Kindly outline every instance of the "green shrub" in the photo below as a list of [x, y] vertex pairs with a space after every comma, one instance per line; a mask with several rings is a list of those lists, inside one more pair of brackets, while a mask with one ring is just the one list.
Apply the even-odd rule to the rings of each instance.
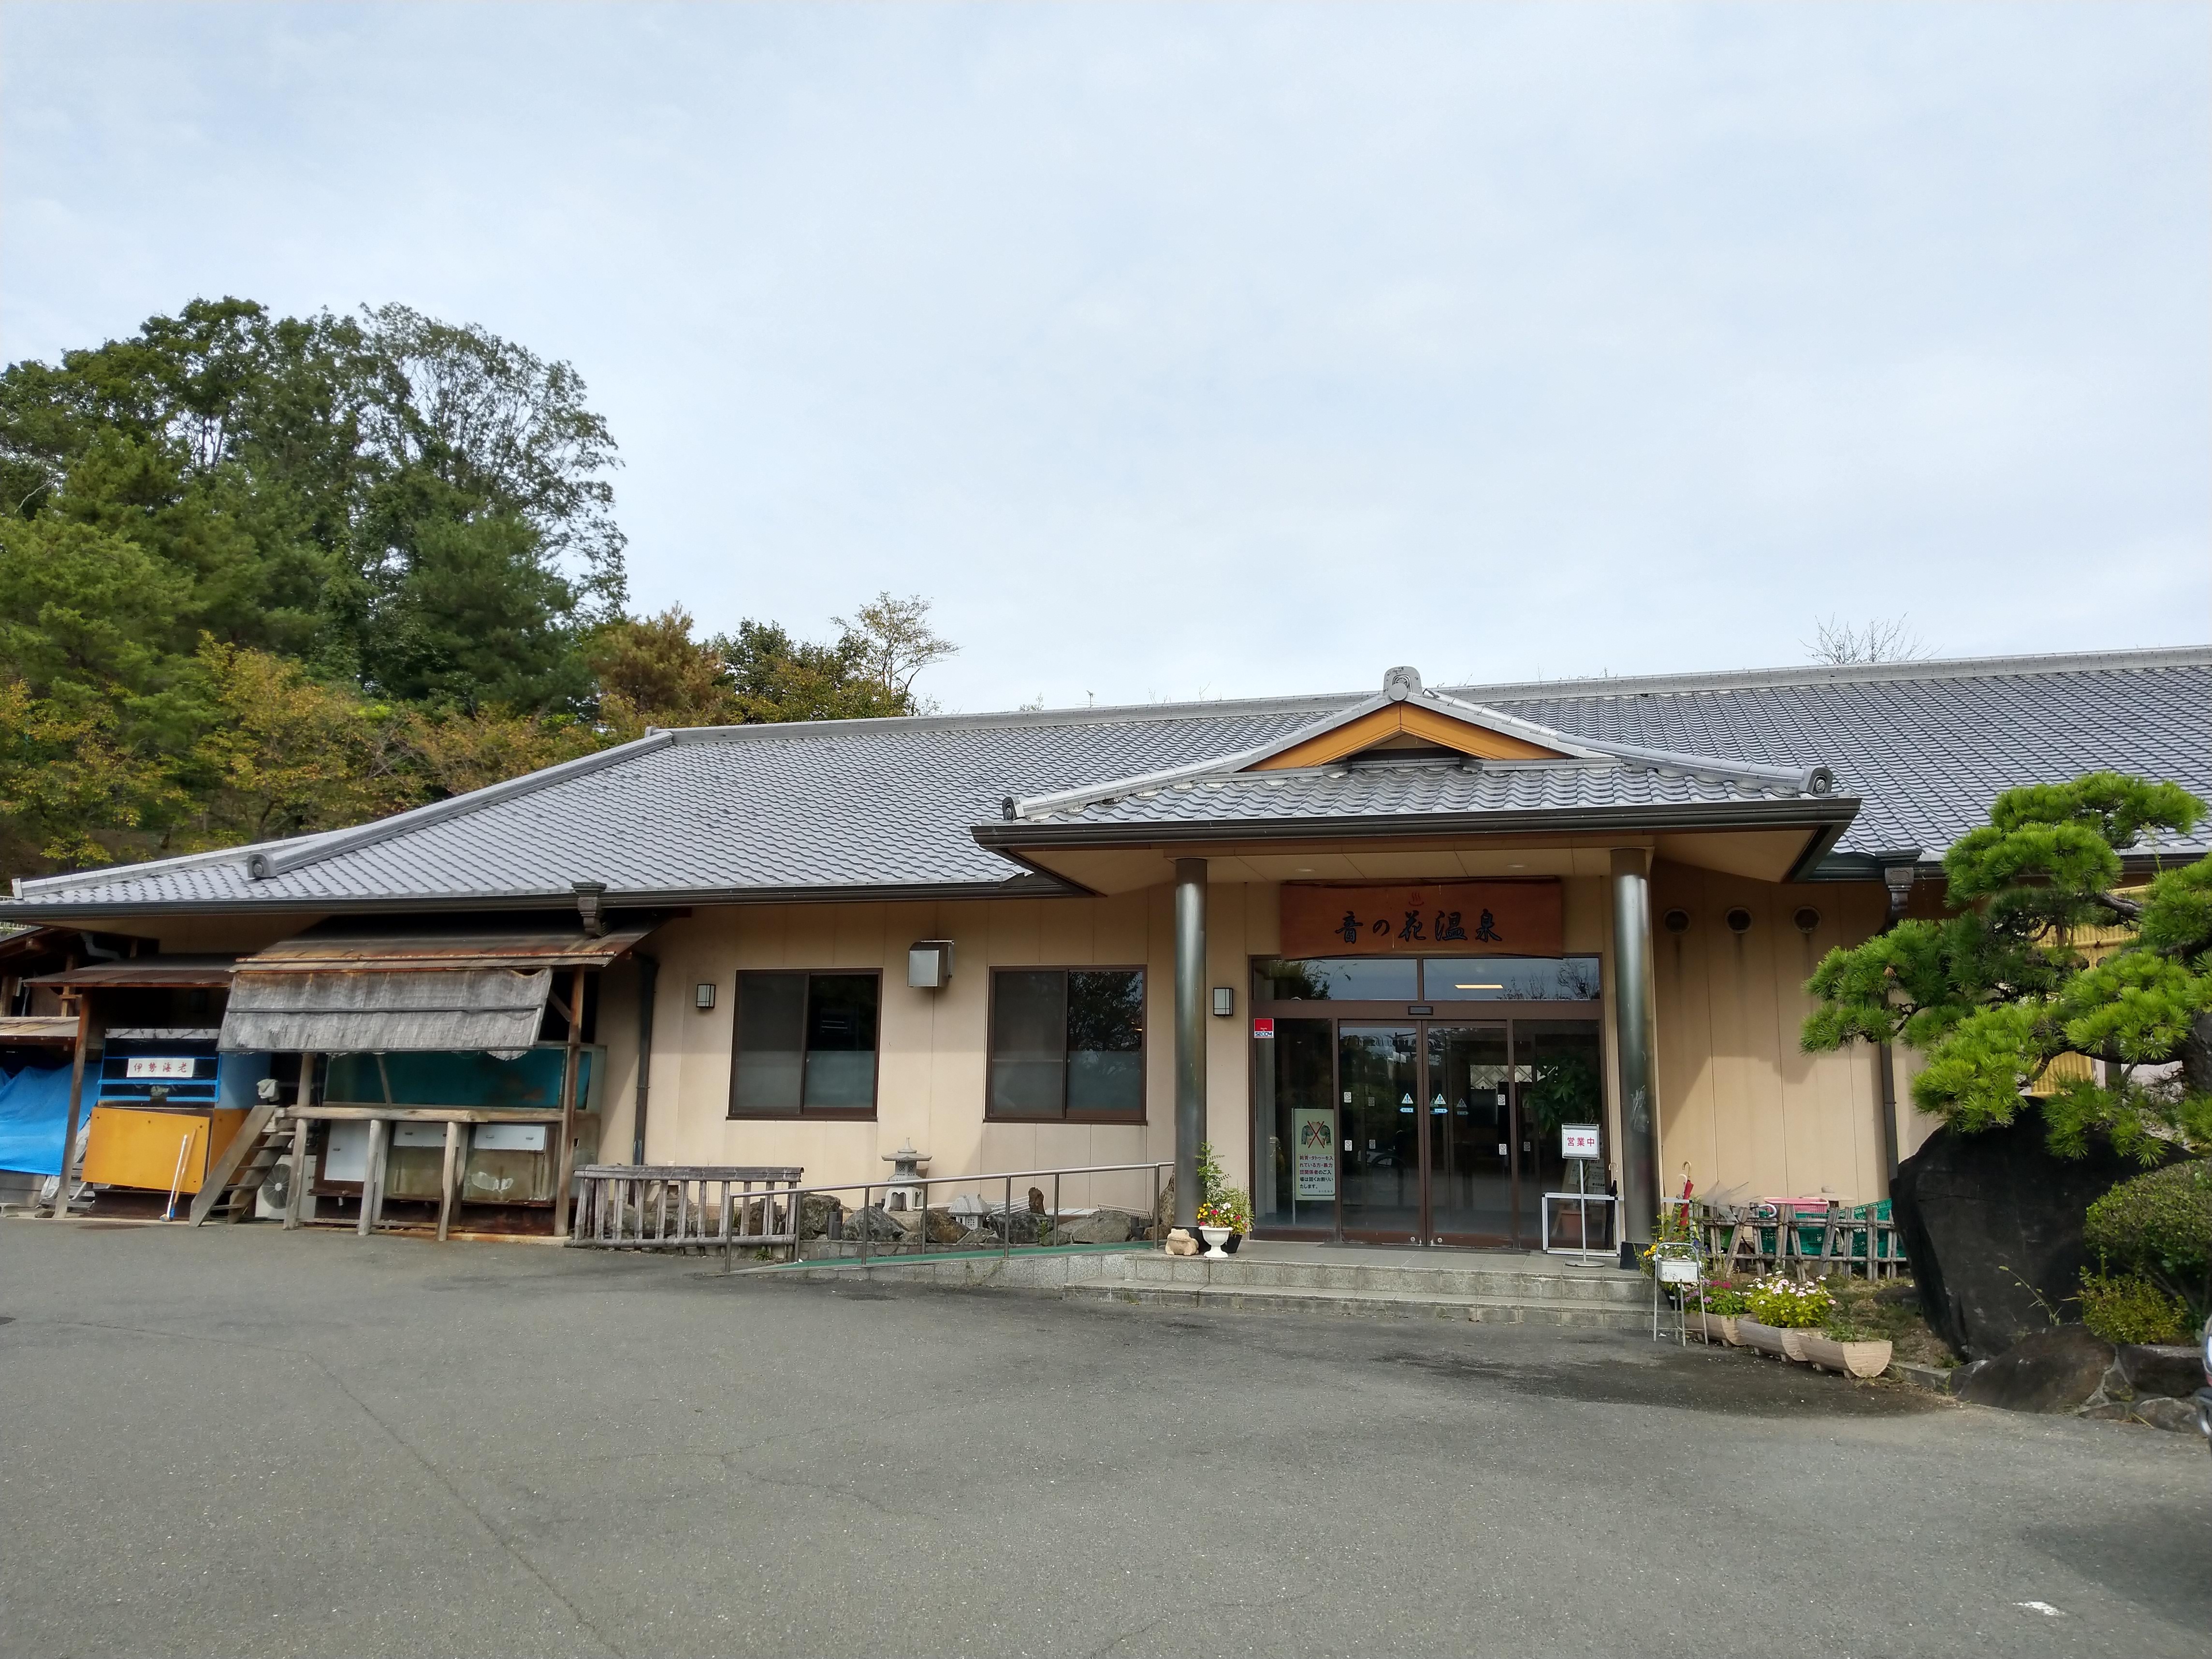
[[2085, 1324], [2096, 1334], [2112, 1343], [2172, 1343], [2186, 1340], [2193, 1324], [2183, 1303], [2142, 1274], [2096, 1273], [2085, 1269], [2081, 1276], [2081, 1300]]
[[2110, 1267], [2147, 1279], [2202, 1318], [2212, 1272], [2212, 1159], [2173, 1164], [2120, 1182], [2089, 1206], [2085, 1218], [2084, 1241]]

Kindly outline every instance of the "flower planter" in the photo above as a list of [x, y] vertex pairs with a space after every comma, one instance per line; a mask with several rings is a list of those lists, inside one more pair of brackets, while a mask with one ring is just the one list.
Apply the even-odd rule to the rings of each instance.
[[1202, 1224], [1198, 1230], [1208, 1248], [1202, 1253], [1206, 1259], [1225, 1259], [1231, 1252], [1225, 1246], [1230, 1240], [1239, 1237], [1231, 1229]]
[[1833, 1340], [1817, 1331], [1799, 1332], [1805, 1358], [1819, 1368], [1857, 1378], [1868, 1378], [1881, 1375], [1888, 1368], [1892, 1354], [1892, 1344], [1885, 1340], [1846, 1342]]
[[1717, 1314], [1705, 1311], [1698, 1315], [1695, 1322], [1708, 1343], [1743, 1346], [1745, 1340], [1737, 1330], [1740, 1316]]
[[1773, 1357], [1807, 1364], [1807, 1357], [1802, 1346], [1803, 1331], [1766, 1326], [1746, 1316], [1736, 1319], [1736, 1328], [1743, 1344]]

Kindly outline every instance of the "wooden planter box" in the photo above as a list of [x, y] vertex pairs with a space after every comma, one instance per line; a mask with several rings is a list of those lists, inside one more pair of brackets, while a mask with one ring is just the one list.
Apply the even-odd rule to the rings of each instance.
[[1729, 1346], [1743, 1346], [1744, 1340], [1738, 1331], [1739, 1316], [1716, 1314], [1708, 1311], [1692, 1314], [1692, 1328], [1698, 1328], [1708, 1344], [1724, 1344]]
[[1742, 1344], [1770, 1356], [1802, 1363], [1809, 1363], [1802, 1345], [1807, 1332], [1766, 1326], [1745, 1315], [1736, 1319], [1736, 1328]]
[[1892, 1343], [1886, 1340], [1846, 1342], [1835, 1341], [1814, 1330], [1794, 1334], [1801, 1337], [1804, 1357], [1816, 1367], [1857, 1378], [1869, 1378], [1882, 1374], [1888, 1367], [1892, 1354]]

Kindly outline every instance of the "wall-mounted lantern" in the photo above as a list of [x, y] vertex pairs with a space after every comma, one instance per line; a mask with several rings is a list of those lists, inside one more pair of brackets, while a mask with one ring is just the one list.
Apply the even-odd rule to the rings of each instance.
[[716, 1006], [717, 985], [711, 981], [696, 983], [695, 989], [695, 1007], [701, 1012], [711, 1011]]
[[908, 983], [910, 988], [936, 990], [944, 988], [950, 983], [953, 968], [953, 942], [946, 939], [918, 940], [908, 947]]
[[1212, 988], [1212, 1012], [1216, 1018], [1227, 1018], [1234, 1015], [1234, 988], [1223, 986]]

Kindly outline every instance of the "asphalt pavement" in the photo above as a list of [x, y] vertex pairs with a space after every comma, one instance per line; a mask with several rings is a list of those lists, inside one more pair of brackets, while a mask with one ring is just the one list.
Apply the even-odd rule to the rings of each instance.
[[0, 1235], [0, 1653], [64, 1655], [856, 1654], [1957, 1655], [2212, 1655], [2212, 1460], [2197, 1438], [2126, 1425], [2005, 1414], [1759, 1360], [1603, 1333], [1079, 1304], [1012, 1293], [722, 1279], [698, 1262], [247, 1226], [195, 1229], [8, 1220]]

